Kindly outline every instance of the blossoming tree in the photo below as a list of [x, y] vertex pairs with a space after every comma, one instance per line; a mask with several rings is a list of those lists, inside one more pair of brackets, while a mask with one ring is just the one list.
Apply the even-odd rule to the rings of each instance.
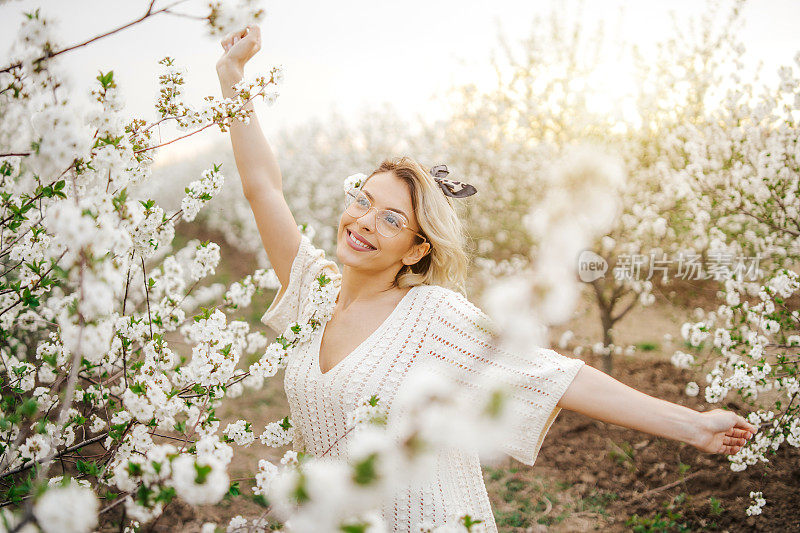
[[[764, 427], [755, 440], [729, 459], [735, 472], [770, 460], [784, 442], [797, 449], [800, 445], [798, 358], [800, 354], [800, 307], [796, 298], [800, 287], [800, 214], [798, 210], [799, 180], [797, 142], [799, 129], [796, 117], [800, 104], [798, 89], [799, 53], [792, 64], [779, 68], [779, 84], [763, 86], [758, 94], [752, 84], [735, 84], [722, 94], [723, 104], [699, 120], [683, 124], [668, 141], [667, 150], [689, 185], [686, 199], [700, 216], [690, 221], [692, 234], [705, 235], [711, 253], [719, 257], [724, 276], [719, 279], [721, 302], [717, 308], [700, 314], [700, 321], [685, 322], [681, 332], [692, 353], [677, 350], [672, 359], [676, 367], [696, 367], [706, 374], [705, 401], [719, 404], [732, 396], [752, 407], [749, 422]], [[753, 504], [747, 510], [748, 515], [759, 514], [766, 501], [761, 491], [752, 491]], [[745, 269], [730, 260], [739, 255], [754, 258]], [[734, 74], [739, 69], [744, 46], [739, 44], [733, 63]], [[701, 389], [694, 381], [687, 384], [687, 394], [698, 395]]]
[[[99, 38], [69, 46], [60, 42], [50, 18], [36, 10], [26, 13], [6, 67], [0, 69], [0, 175], [2, 183], [0, 234], [0, 356], [2, 360], [0, 478], [10, 487], [1, 527], [12, 532], [36, 526], [45, 531], [89, 532], [114, 514], [129, 532], [156, 518], [176, 496], [191, 504], [209, 504], [239, 492], [226, 473], [235, 445], [286, 445], [293, 437], [290, 417], [267, 423], [262, 431], [245, 419], [228, 424], [221, 432], [215, 411], [224, 399], [240, 395], [245, 388], [258, 389], [283, 366], [292, 347], [310, 334], [331, 311], [333, 280], [321, 276], [304, 322], [292, 323], [271, 343], [265, 331], [251, 331], [249, 323], [232, 317], [264, 289], [278, 288], [274, 271], [261, 268], [222, 291], [200, 283], [214, 272], [221, 258], [218, 244], [193, 240], [179, 249], [173, 247], [175, 220], [191, 222], [224, 185], [222, 165], [213, 164], [187, 186], [179, 208], [169, 214], [150, 198], [135, 197], [131, 190], [150, 179], [153, 156], [160, 147], [214, 126], [224, 132], [233, 120], [249, 121], [250, 101], [260, 96], [273, 103], [282, 69], [237, 83], [231, 98], [207, 97], [199, 110], [182, 99], [183, 72], [172, 57], [164, 58], [155, 121], [124, 115], [124, 96], [111, 71], [101, 72], [90, 94], [80, 101], [68, 93], [60, 56]], [[426, 467], [442, 446], [464, 445], [447, 435], [471, 435], [486, 454], [498, 449], [510, 425], [502, 391], [489, 381], [485, 395], [464, 397], [446, 380], [421, 372], [401, 401], [412, 422], [388, 425], [378, 397], [369, 397], [352, 414], [351, 454], [341, 461], [287, 452], [280, 469], [265, 459], [259, 462], [254, 493], [269, 495], [275, 513], [296, 531], [381, 530], [377, 509], [390, 488], [429, 471]], [[212, 1], [206, 19], [211, 35], [218, 35], [262, 16], [256, 1], [231, 6]], [[129, 30], [148, 17], [176, 15], [180, 0], [158, 9], [152, 0], [141, 18], [103, 35]], [[153, 128], [168, 121], [185, 135], [156, 143]], [[263, 516], [251, 521], [235, 519], [228, 530], [266, 529]], [[468, 512], [453, 518], [466, 530], [476, 523]], [[240, 366], [243, 354], [259, 354], [247, 369]], [[191, 354], [171, 347], [178, 342], [190, 346]], [[443, 434], [435, 429], [445, 422], [454, 430]]]
[[[714, 103], [707, 95], [727, 83], [726, 58], [732, 54], [740, 7], [736, 5], [729, 10], [711, 10], [687, 25], [699, 30], [670, 36], [658, 44], [655, 57], [643, 55], [633, 43], [612, 40], [616, 30], [604, 21], [591, 26], [564, 10], [534, 19], [529, 35], [517, 44], [501, 39], [500, 57], [493, 64], [498, 79], [488, 91], [469, 84], [455, 91], [452, 118], [447, 122], [448, 158], [470, 175], [481, 188], [488, 209], [467, 213], [469, 225], [478, 242], [478, 264], [485, 269], [487, 281], [499, 273], [515, 271], [554, 252], [540, 244], [543, 237], [535, 222], [524, 227], [517, 222], [529, 212], [546, 212], [553, 185], [547, 168], [558, 155], [576, 144], [590, 142], [620, 156], [627, 176], [621, 211], [610, 224], [609, 231], [584, 247], [604, 268], [601, 276], [587, 276], [600, 320], [603, 340], [591, 348], [603, 357], [604, 371], [612, 372], [614, 355], [634, 349], [614, 344], [614, 326], [639, 305], [652, 305], [654, 283], [670, 284], [670, 277], [682, 274], [665, 259], [682, 253], [705, 254], [710, 242], [705, 231], [694, 231], [681, 221], [693, 219], [693, 205], [688, 200], [689, 184], [670, 154], [668, 143], [680, 126], [699, 120]], [[566, 195], [583, 187], [586, 179], [576, 174]], [[579, 250], [572, 260], [574, 273], [584, 259]], [[720, 17], [727, 22], [711, 24]]]

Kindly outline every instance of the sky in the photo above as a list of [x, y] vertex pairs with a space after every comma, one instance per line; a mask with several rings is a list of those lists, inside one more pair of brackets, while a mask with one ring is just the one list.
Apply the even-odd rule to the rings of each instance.
[[[587, 21], [613, 20], [620, 35], [646, 48], [670, 32], [669, 11], [675, 11], [679, 22], [706, 8], [705, 0], [591, 0], [580, 3], [560, 0], [409, 0], [399, 1], [352, 0], [265, 0], [266, 19], [261, 23], [262, 49], [244, 68], [247, 76], [268, 72], [271, 66], [281, 64], [286, 75], [276, 105], [269, 107], [257, 100], [255, 107], [267, 138], [314, 118], [324, 119], [332, 109], [349, 116], [388, 101], [402, 113], [440, 117], [444, 108], [441, 100], [449, 87], [466, 82], [484, 86], [491, 79], [490, 56], [498, 46], [498, 31], [513, 43], [527, 35], [534, 15], [548, 13], [554, 6], [565, 3]], [[214, 64], [222, 53], [219, 37], [210, 37], [202, 21], [161, 14], [121, 32], [64, 55], [64, 61], [77, 86], [88, 92], [99, 71], [113, 70], [115, 80], [122, 89], [131, 115], [154, 120], [158, 88], [159, 60], [168, 55], [187, 68], [185, 91], [187, 101], [199, 105], [205, 95], [221, 96]], [[7, 51], [14, 38], [22, 12], [37, 8], [58, 20], [63, 43], [75, 44], [141, 17], [147, 9], [148, 0], [68, 0], [16, 1], [0, 4], [0, 50]], [[800, 3], [796, 0], [750, 0], [745, 9], [743, 34], [749, 66], [761, 61], [767, 73], [791, 61], [800, 48]], [[156, 164], [190, 155], [228, 136], [211, 127], [205, 132], [160, 150]], [[195, 14], [206, 10], [206, 0], [190, 0], [175, 10]], [[167, 6], [173, 0], [157, 0], [156, 7]]]

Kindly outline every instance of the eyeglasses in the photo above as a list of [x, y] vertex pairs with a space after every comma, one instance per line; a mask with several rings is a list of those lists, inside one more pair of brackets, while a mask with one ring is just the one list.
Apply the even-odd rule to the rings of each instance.
[[387, 238], [392, 238], [401, 232], [404, 229], [411, 231], [426, 241], [425, 237], [408, 227], [408, 222], [404, 216], [400, 213], [386, 209], [378, 211], [372, 204], [370, 200], [364, 192], [356, 188], [352, 188], [346, 193], [345, 200], [345, 204], [346, 212], [355, 218], [359, 218], [363, 216], [373, 209], [377, 211], [376, 224], [377, 232]]

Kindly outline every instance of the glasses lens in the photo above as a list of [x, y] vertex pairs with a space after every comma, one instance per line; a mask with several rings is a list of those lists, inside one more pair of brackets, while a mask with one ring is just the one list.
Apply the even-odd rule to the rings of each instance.
[[[398, 234], [404, 226], [404, 220], [399, 214], [389, 210], [383, 210], [376, 216], [377, 231], [382, 235], [386, 237], [392, 237]], [[370, 200], [364, 193], [354, 187], [345, 195], [345, 205], [347, 213], [356, 218], [359, 218], [369, 211], [372, 206]]]
[[347, 212], [352, 216], [359, 217], [366, 213], [370, 206], [371, 205], [366, 195], [356, 189], [352, 189], [346, 194], [345, 204]]
[[377, 221], [378, 228], [377, 228], [380, 233], [387, 237], [393, 237], [401, 231], [403, 227], [403, 221], [399, 214], [393, 212], [388, 210], [384, 210], [380, 214]]

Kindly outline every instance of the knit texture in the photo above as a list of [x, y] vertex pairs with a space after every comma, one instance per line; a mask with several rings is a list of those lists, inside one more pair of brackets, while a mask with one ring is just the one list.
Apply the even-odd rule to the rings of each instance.
[[[323, 375], [319, 366], [319, 352], [324, 326], [314, 331], [311, 338], [290, 355], [284, 375], [284, 385], [295, 430], [293, 448], [297, 451], [306, 450], [315, 455], [344, 456], [347, 452], [347, 437], [340, 439], [347, 430], [347, 416], [364, 396], [376, 394], [391, 413], [392, 402], [410, 370], [417, 364], [439, 365], [470, 387], [480, 386], [479, 373], [486, 369], [503, 379], [512, 392], [513, 437], [504, 443], [502, 451], [527, 465], [533, 465], [545, 436], [561, 409], [557, 405], [584, 362], [541, 347], [532, 347], [528, 353], [510, 354], [495, 344], [490, 333], [494, 327], [489, 317], [458, 292], [437, 285], [424, 285], [411, 288], [383, 323], [353, 351]], [[444, 450], [438, 455], [432, 481], [398, 489], [392, 501], [383, 506], [382, 513], [390, 531], [418, 533], [420, 525], [435, 526], [451, 523], [455, 513], [469, 512], [473, 518], [485, 520], [472, 531], [497, 531], [477, 454], [458, 450]], [[338, 267], [303, 234], [297, 254], [293, 261], [286, 290], [273, 301], [261, 320], [276, 332], [282, 332], [290, 323], [300, 319], [305, 300], [314, 286], [315, 279], [323, 270], [329, 277], [340, 276]]]

